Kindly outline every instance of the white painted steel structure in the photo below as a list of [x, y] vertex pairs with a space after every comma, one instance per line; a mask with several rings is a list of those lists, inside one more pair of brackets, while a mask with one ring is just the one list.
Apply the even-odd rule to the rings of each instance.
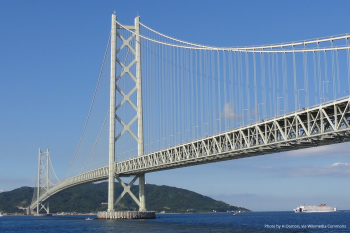
[[[135, 17], [135, 25], [123, 25], [118, 22], [115, 14], [113, 13], [111, 31], [111, 60], [110, 83], [110, 117], [109, 140], [109, 165], [85, 172], [50, 186], [48, 173], [49, 161], [48, 150], [46, 158], [39, 149], [38, 186], [35, 201], [30, 205], [30, 209], [36, 208], [39, 213], [39, 206], [51, 196], [61, 191], [74, 186], [86, 183], [109, 179], [108, 192], [108, 212], [114, 211], [114, 207], [127, 192], [139, 206], [139, 211], [146, 211], [145, 192], [145, 173], [209, 163], [248, 157], [344, 142], [350, 140], [350, 97], [341, 98], [330, 102], [324, 103], [279, 116], [279, 96], [277, 96], [277, 117], [263, 120], [255, 123], [184, 143], [164, 149], [144, 154], [143, 109], [142, 97], [141, 56], [141, 38], [157, 43], [174, 47], [194, 50], [225, 51], [234, 51], [254, 54], [254, 80], [256, 81], [255, 53], [293, 53], [295, 89], [294, 93], [298, 92], [298, 101], [300, 100], [299, 93], [296, 83], [295, 58], [294, 53], [302, 53], [309, 52], [347, 50], [348, 58], [350, 47], [348, 43], [349, 35], [285, 44], [238, 48], [223, 48], [200, 45], [182, 41], [157, 33], [177, 43], [171, 44], [143, 36], [140, 32], [140, 25], [156, 33], [151, 29], [140, 23], [140, 17]], [[137, 142], [138, 150], [137, 156], [120, 162], [115, 162], [116, 142], [126, 131]], [[128, 122], [124, 122], [116, 111], [127, 102], [137, 114]], [[332, 42], [332, 47], [328, 48], [296, 49], [295, 46], [311, 44], [317, 44], [321, 42]], [[134, 57], [129, 64], [125, 64], [117, 55], [125, 46]], [[135, 86], [125, 93], [119, 83], [124, 75], [129, 76]], [[125, 188], [115, 202], [114, 193], [114, 187], [115, 177]], [[129, 188], [139, 178], [139, 198], [135, 197]], [[258, 104], [257, 99], [256, 82], [255, 84], [255, 110], [259, 113], [259, 105], [267, 105], [267, 101]], [[346, 39], [346, 45], [338, 47], [333, 47], [333, 41]], [[120, 178], [134, 176], [133, 180], [127, 186]], [[116, 136], [116, 120], [121, 124], [123, 130]], [[118, 29], [122, 29], [130, 32], [129, 38], [124, 38]], [[130, 128], [137, 119], [137, 136]], [[116, 91], [120, 94], [122, 99], [120, 103], [116, 104]], [[335, 73], [334, 57], [332, 57], [333, 78], [335, 82]], [[319, 83], [323, 82], [323, 100], [325, 101], [324, 83], [329, 81], [320, 79]], [[350, 62], [347, 60], [348, 69], [349, 83], [350, 81]], [[117, 38], [121, 39], [121, 46], [117, 47]], [[121, 73], [117, 75], [117, 64], [121, 69]], [[132, 100], [132, 96], [136, 93], [136, 104]], [[219, 70], [220, 64], [212, 68]], [[131, 71], [135, 65], [135, 76]], [[242, 103], [243, 121], [244, 123], [244, 110]], [[176, 66], [175, 59], [170, 64]], [[218, 84], [219, 94], [220, 100], [220, 84]], [[295, 101], [296, 107], [301, 106]], [[44, 184], [41, 177], [46, 179]], [[130, 44], [134, 40], [134, 47]], [[215, 58], [220, 60], [220, 55]], [[307, 74], [307, 68], [303, 71]], [[211, 86], [215, 88], [215, 83]], [[175, 68], [173, 72], [175, 77]]]
[[[170, 169], [228, 160], [243, 158], [247, 157], [319, 146], [345, 142], [350, 140], [350, 98], [348, 97], [292, 113], [276, 118], [261, 121], [257, 123], [208, 137], [186, 143], [170, 148], [116, 163], [115, 164], [115, 177], [129, 176]], [[108, 166], [89, 171], [59, 183], [48, 190], [44, 195], [40, 196], [39, 202], [42, 202], [51, 196], [65, 189], [85, 183], [108, 179]], [[31, 209], [35, 207], [35, 203], [31, 205]]]
[[[142, 96], [141, 56], [140, 23], [140, 17], [135, 17], [135, 26], [123, 26], [135, 32], [127, 38], [125, 38], [116, 30], [122, 28], [120, 24], [117, 23], [115, 13], [112, 16], [111, 43], [111, 69], [110, 102], [110, 127], [109, 150], [109, 169], [108, 208], [108, 212], [114, 211], [114, 205], [116, 205], [126, 193], [129, 193], [131, 196], [139, 206], [139, 211], [146, 211], [145, 196], [144, 186], [145, 184], [145, 174], [139, 174], [134, 178], [133, 183], [139, 178], [139, 201], [130, 190], [130, 184], [126, 186], [115, 173], [115, 143], [124, 133], [128, 132], [136, 141], [138, 145], [138, 155], [141, 156], [144, 154], [143, 129]], [[136, 113], [135, 117], [127, 123], [123, 122], [122, 118], [115, 112], [125, 103], [129, 103]], [[118, 85], [120, 80], [127, 74], [135, 84], [134, 88], [127, 93], [123, 93], [123, 88]], [[116, 56], [126, 46], [130, 52], [134, 55], [134, 59], [127, 65]], [[115, 176], [124, 187], [124, 192], [119, 196], [116, 202], [114, 202], [114, 180]], [[124, 129], [115, 137], [115, 122], [116, 118]], [[130, 128], [130, 127], [137, 119], [138, 132], [136, 137]], [[116, 107], [116, 91], [118, 91], [122, 97], [121, 101]], [[118, 63], [122, 70], [120, 74], [116, 78], [116, 63]], [[135, 91], [137, 95], [137, 104], [133, 103], [131, 97]], [[136, 72], [135, 77], [131, 71], [131, 68], [134, 64], [136, 67]], [[117, 51], [117, 36], [119, 37], [122, 42]], [[130, 44], [135, 36], [135, 51]]]
[[39, 148], [38, 163], [37, 182], [37, 186], [34, 191], [31, 208], [28, 210], [34, 210], [36, 207], [36, 213], [39, 214], [40, 210], [44, 209], [48, 214], [49, 212], [49, 203], [43, 204], [41, 200], [41, 197], [45, 195], [45, 194], [49, 192], [50, 188], [49, 170], [50, 162], [49, 150], [43, 151]]
[[151, 172], [220, 161], [243, 158], [247, 157], [305, 148], [344, 142], [350, 139], [350, 111], [349, 107], [350, 99], [347, 97], [329, 103], [302, 110], [275, 118], [261, 121], [257, 123], [236, 129], [231, 130], [212, 136], [185, 143], [177, 146], [120, 162], [116, 163], [116, 175], [123, 176], [146, 172]]
[[114, 171], [113, 166], [115, 159], [115, 121], [116, 115], [115, 117], [116, 105], [116, 50], [117, 30], [116, 19], [116, 15], [112, 13], [111, 32], [111, 67], [110, 76], [111, 74], [110, 81], [110, 116], [109, 139], [109, 160], [108, 193], [108, 211], [113, 211], [114, 207], [113, 205], [114, 199]]

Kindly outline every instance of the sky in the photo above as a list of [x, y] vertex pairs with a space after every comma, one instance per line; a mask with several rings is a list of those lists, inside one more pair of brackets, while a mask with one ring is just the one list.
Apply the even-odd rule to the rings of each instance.
[[[110, 30], [110, 16], [115, 10], [119, 22], [132, 25], [135, 17], [139, 14], [143, 23], [167, 35], [195, 43], [219, 46], [243, 46], [279, 43], [348, 33], [350, 29], [348, 25], [350, 18], [348, 11], [350, 5], [349, 1], [337, 1], [335, 5], [325, 1], [143, 1], [0, 1], [0, 162], [0, 191], [7, 191], [24, 186], [35, 186], [38, 158], [38, 148], [49, 149], [55, 171], [59, 177], [63, 176], [77, 147], [94, 91]], [[311, 205], [325, 203], [341, 209], [350, 209], [349, 197], [350, 188], [347, 184], [350, 177], [350, 164], [349, 143], [334, 145], [195, 166], [146, 174], [147, 183], [172, 186], [188, 189], [207, 196], [256, 211], [270, 211], [291, 210], [304, 203]], [[101, 94], [97, 100], [108, 104], [108, 92]], [[108, 79], [104, 79], [100, 85], [108, 88]]]

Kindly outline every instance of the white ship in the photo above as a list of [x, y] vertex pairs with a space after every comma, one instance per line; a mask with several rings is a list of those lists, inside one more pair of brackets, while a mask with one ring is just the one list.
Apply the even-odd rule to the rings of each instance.
[[300, 206], [293, 210], [297, 213], [307, 213], [324, 212], [333, 212], [337, 211], [336, 207], [326, 206], [326, 204], [322, 204], [313, 206], [305, 206], [305, 204]]
[[3, 215], [3, 212], [0, 211], [0, 217], [4, 216]]

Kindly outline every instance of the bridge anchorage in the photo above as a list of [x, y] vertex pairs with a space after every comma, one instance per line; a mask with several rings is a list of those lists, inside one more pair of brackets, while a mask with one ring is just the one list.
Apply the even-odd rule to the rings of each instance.
[[[53, 185], [49, 180], [49, 152], [39, 150], [38, 183], [29, 210], [44, 210], [49, 214], [49, 206], [44, 204], [49, 197], [61, 191], [74, 186], [108, 179], [108, 210], [98, 213], [98, 218], [105, 219], [140, 218], [155, 218], [155, 212], [146, 211], [145, 184], [145, 173], [242, 158], [346, 142], [350, 141], [350, 96], [342, 94], [350, 92], [350, 34], [326, 38], [281, 44], [250, 47], [213, 47], [195, 44], [175, 39], [157, 32], [140, 23], [140, 17], [135, 17], [135, 25], [124, 25], [119, 23], [113, 13], [110, 40], [111, 51], [110, 90], [109, 164], [84, 172]], [[122, 143], [126, 136], [132, 137], [132, 142], [137, 144], [137, 156], [116, 161]], [[115, 211], [115, 207], [125, 195], [129, 194], [139, 207], [139, 211], [122, 212]], [[115, 200], [114, 191], [115, 178], [119, 181], [124, 190]], [[135, 196], [130, 189], [138, 178], [139, 196]], [[126, 118], [124, 114], [117, 111], [124, 107], [128, 107], [131, 113]], [[133, 177], [129, 185], [123, 182], [122, 177]], [[144, 88], [144, 99], [142, 89], [142, 74], [148, 88]], [[128, 80], [128, 88], [122, 85], [123, 80]], [[141, 46], [143, 53], [143, 62], [141, 67]], [[147, 138], [144, 145], [144, 125]], [[333, 95], [333, 99], [329, 102], [329, 95]], [[121, 131], [116, 134], [117, 125]], [[347, 76], [347, 80], [339, 78]], [[340, 87], [348, 89], [340, 91]]]

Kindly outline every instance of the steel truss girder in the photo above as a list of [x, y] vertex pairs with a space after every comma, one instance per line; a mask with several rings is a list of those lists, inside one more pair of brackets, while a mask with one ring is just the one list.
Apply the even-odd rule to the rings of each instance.
[[[82, 184], [86, 183], [99, 181], [108, 179], [108, 174], [109, 170], [108, 165], [83, 173], [78, 175], [70, 178], [64, 181], [60, 182], [55, 185], [50, 187], [47, 192], [43, 193], [45, 194], [40, 195], [39, 202], [43, 202], [51, 196], [59, 192], [71, 187]], [[34, 209], [36, 205], [36, 203], [32, 203], [30, 207], [30, 209]]]
[[116, 162], [116, 175], [130, 175], [140, 173], [151, 172], [212, 162], [228, 160], [298, 149], [343, 142], [347, 141], [350, 137], [350, 111], [349, 107], [350, 101], [349, 97], [333, 101], [333, 102], [302, 110], [296, 112], [243, 127], [215, 135], [154, 152], [146, 155], [136, 157], [120, 162]]
[[[123, 161], [115, 163], [116, 168], [115, 176], [120, 177], [134, 175], [138, 175], [144, 173], [215, 162], [243, 158], [260, 155], [293, 150], [350, 141], [350, 98], [335, 100], [334, 102], [303, 110], [243, 127], [186, 143], [173, 147]], [[108, 165], [78, 175], [50, 187], [48, 191], [40, 196], [39, 202], [42, 202], [51, 196], [63, 190], [80, 184], [99, 181], [108, 179]], [[33, 210], [36, 205], [36, 202], [29, 207]]]

